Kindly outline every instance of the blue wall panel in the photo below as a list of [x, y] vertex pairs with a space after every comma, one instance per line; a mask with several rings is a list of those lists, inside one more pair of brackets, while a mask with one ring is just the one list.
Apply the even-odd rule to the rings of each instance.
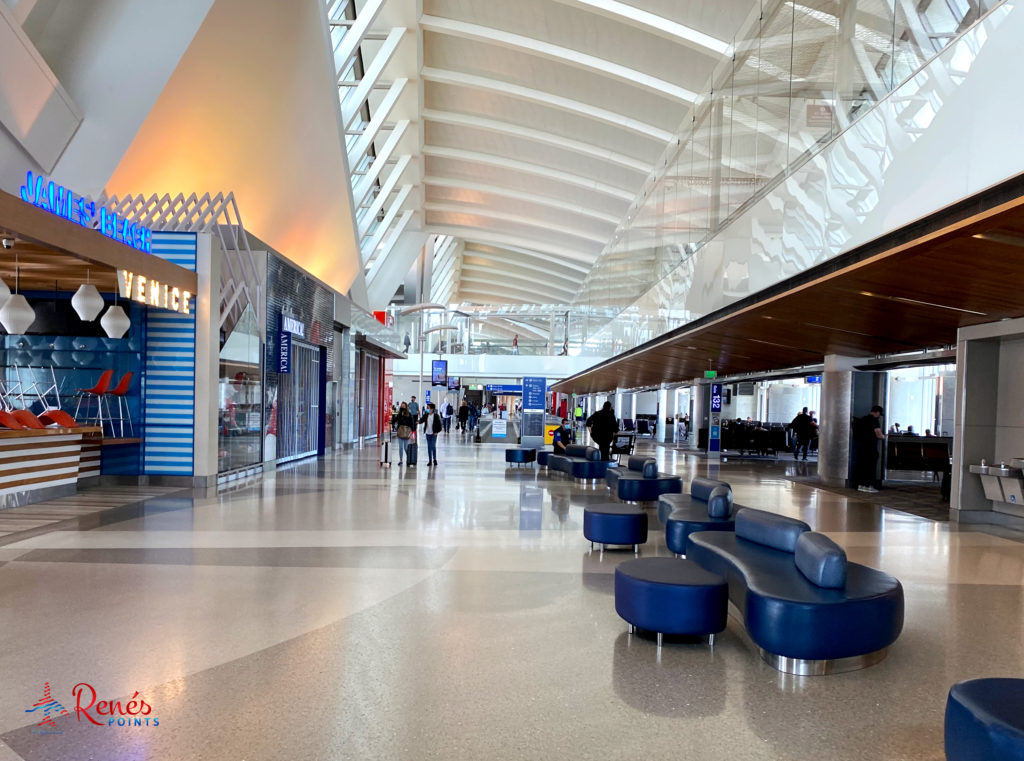
[[[144, 467], [145, 474], [193, 476], [195, 376], [195, 313], [185, 314], [150, 308], [148, 312], [146, 339], [146, 376]], [[194, 272], [196, 265], [197, 236], [193, 233], [173, 233], [153, 232], [152, 253]]]

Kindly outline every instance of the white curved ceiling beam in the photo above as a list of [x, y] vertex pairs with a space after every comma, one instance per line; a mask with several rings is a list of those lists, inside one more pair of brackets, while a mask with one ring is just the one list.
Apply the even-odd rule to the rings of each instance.
[[529, 269], [521, 267], [519, 262], [515, 260], [506, 260], [502, 265], [496, 266], [491, 263], [474, 263], [469, 260], [464, 260], [462, 268], [466, 276], [476, 282], [487, 282], [500, 286], [508, 277], [540, 288], [563, 293], [571, 297], [575, 292], [579, 283], [558, 278], [539, 278]]
[[685, 45], [700, 52], [718, 57], [730, 57], [733, 52], [733, 45], [692, 28], [616, 0], [555, 0], [563, 4], [576, 7], [581, 7], [598, 14]]
[[553, 260], [548, 253], [508, 244], [496, 244], [486, 241], [480, 240], [480, 236], [475, 236], [468, 232], [469, 238], [465, 240], [465, 250], [471, 251], [475, 255], [481, 255], [480, 246], [485, 246], [496, 256], [505, 256], [504, 262], [508, 260], [509, 255], [538, 260], [552, 266], [557, 266], [567, 270], [585, 275], [591, 271], [593, 264], [581, 264], [563, 259]]
[[672, 133], [628, 116], [582, 102], [534, 89], [486, 77], [430, 67], [424, 67], [421, 72], [421, 78], [426, 81], [489, 91], [501, 95], [537, 103], [563, 111], [599, 121], [624, 129], [665, 144], [674, 139]]
[[480, 228], [455, 225], [438, 225], [427, 223], [426, 228], [437, 234], [450, 235], [466, 241], [477, 241], [498, 246], [512, 251], [521, 250], [545, 253], [560, 259], [559, 264], [576, 263], [578, 269], [585, 274], [590, 271], [597, 258], [594, 254], [552, 245], [544, 241], [522, 236], [486, 230]]
[[430, 109], [423, 109], [422, 116], [424, 120], [498, 133], [541, 143], [582, 155], [616, 164], [643, 174], [645, 178], [652, 168], [650, 164], [602, 147], [547, 132], [526, 127], [508, 122], [466, 114]]
[[462, 21], [428, 15], [423, 15], [419, 21], [422, 30], [469, 39], [516, 50], [579, 68], [647, 90], [663, 97], [686, 103], [694, 103], [697, 98], [696, 93], [672, 83], [617, 63], [573, 49], [550, 43], [534, 38]]
[[458, 203], [440, 203], [428, 202], [423, 205], [423, 209], [428, 212], [451, 213], [501, 221], [556, 233], [589, 241], [603, 246], [609, 240], [606, 235], [596, 234], [592, 231], [563, 225], [551, 224], [543, 220], [532, 217], [496, 211], [487, 207], [475, 206]]
[[465, 249], [463, 256], [463, 266], [498, 268], [513, 262], [515, 267], [520, 269], [538, 273], [551, 280], [563, 282], [575, 291], [579, 288], [581, 281], [579, 277], [569, 272], [561, 273], [555, 271], [557, 264], [548, 257], [539, 258], [542, 263], [536, 263], [526, 260], [526, 257], [508, 254], [502, 255], [495, 255], [485, 254], [474, 249]]
[[555, 208], [568, 212], [590, 217], [616, 227], [621, 221], [621, 217], [602, 213], [586, 207], [556, 198], [518, 191], [493, 185], [454, 178], [450, 178], [431, 175], [423, 178], [424, 185], [476, 192], [496, 195], [516, 200], [539, 205], [549, 208]]
[[[475, 301], [486, 304], [495, 303], [507, 303], [509, 299], [518, 300], [524, 303], [537, 303], [537, 290], [519, 288], [510, 286], [497, 286], [493, 287], [481, 286], [475, 286], [471, 288], [459, 288], [458, 293], [459, 300], [466, 300]], [[486, 298], [472, 298], [474, 296]]]
[[572, 185], [628, 202], [633, 201], [637, 191], [625, 189], [572, 173], [493, 154], [448, 147], [426, 145], [420, 150], [423, 155], [491, 166], [530, 174], [547, 179]]
[[458, 292], [481, 292], [476, 289], [480, 286], [484, 289], [494, 289], [500, 291], [509, 288], [532, 294], [535, 301], [539, 297], [552, 303], [559, 303], [573, 296], [574, 292], [547, 284], [542, 284], [528, 278], [519, 278], [503, 273], [502, 279], [498, 281], [484, 277], [477, 277], [471, 274], [464, 273], [460, 279]]

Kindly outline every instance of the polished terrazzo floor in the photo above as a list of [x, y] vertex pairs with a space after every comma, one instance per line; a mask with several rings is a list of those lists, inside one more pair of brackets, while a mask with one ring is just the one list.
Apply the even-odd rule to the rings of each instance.
[[[1012, 538], [966, 531], [785, 480], [793, 462], [710, 464], [685, 453], [658, 448], [662, 467], [689, 478], [710, 473], [733, 483], [737, 502], [800, 517], [843, 544], [851, 558], [898, 575], [906, 589], [908, 625], [884, 662], [864, 671], [828, 677], [783, 676], [758, 660], [734, 620], [712, 650], [703, 644], [667, 644], [660, 654], [650, 640], [629, 636], [613, 610], [612, 572], [631, 552], [590, 553], [581, 531], [583, 505], [610, 500], [603, 486], [584, 486], [534, 468], [505, 469], [501, 446], [472, 444], [454, 435], [439, 447], [440, 468], [379, 470], [374, 448], [282, 470], [249, 487], [218, 496], [162, 495], [124, 518], [86, 530], [57, 530], [0, 547], [0, 761], [34, 761], [434, 759], [805, 759], [809, 760], [942, 759], [942, 717], [946, 693], [952, 682], [978, 676], [1024, 675], [1024, 545]], [[157, 726], [97, 726], [75, 720], [72, 687], [90, 683], [99, 700], [145, 698]], [[40, 734], [32, 708], [46, 684], [71, 715], [55, 717], [55, 734]], [[668, 554], [654, 531], [642, 555]]]

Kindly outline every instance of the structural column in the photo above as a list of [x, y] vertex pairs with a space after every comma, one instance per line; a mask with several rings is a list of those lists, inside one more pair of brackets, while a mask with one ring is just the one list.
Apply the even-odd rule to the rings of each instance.
[[708, 421], [707, 417], [708, 413], [706, 399], [707, 389], [696, 380], [691, 388], [691, 399], [693, 407], [693, 412], [690, 423], [690, 428], [688, 435], [690, 446], [696, 449], [699, 443], [699, 429], [708, 425]]
[[658, 415], [656, 423], [656, 437], [658, 441], [664, 442], [670, 438], [666, 435], [668, 432], [668, 427], [666, 424], [666, 417], [671, 414], [669, 410], [669, 396], [668, 389], [663, 385], [658, 392], [658, 400], [657, 411]]
[[818, 475], [823, 484], [845, 488], [849, 477], [850, 445], [849, 427], [852, 413], [853, 371], [854, 358], [828, 354], [825, 358], [821, 392], [821, 407], [819, 421], [819, 448]]

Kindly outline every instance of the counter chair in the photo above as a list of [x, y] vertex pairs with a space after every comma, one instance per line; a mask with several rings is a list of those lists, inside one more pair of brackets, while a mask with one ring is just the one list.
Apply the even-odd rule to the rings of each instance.
[[102, 372], [94, 387], [85, 389], [75, 389], [79, 400], [73, 417], [77, 420], [82, 421], [79, 414], [83, 400], [89, 398], [96, 398], [97, 411], [95, 417], [87, 416], [85, 420], [95, 419], [97, 425], [103, 426], [104, 422], [110, 419], [109, 406], [107, 416], [103, 416], [103, 405], [104, 397], [109, 391], [114, 372], [111, 368]]
[[[103, 397], [115, 397], [117, 401], [119, 413], [118, 420], [120, 424], [120, 434], [123, 439], [124, 436], [124, 422], [127, 417], [130, 435], [133, 435], [133, 427], [130, 415], [128, 415], [128, 404], [125, 398], [130, 387], [134, 374], [132, 371], [128, 371], [121, 378], [116, 387], [106, 392]], [[111, 416], [111, 431], [113, 434], [113, 419]], [[108, 414], [109, 412], [109, 399], [108, 401]]]

